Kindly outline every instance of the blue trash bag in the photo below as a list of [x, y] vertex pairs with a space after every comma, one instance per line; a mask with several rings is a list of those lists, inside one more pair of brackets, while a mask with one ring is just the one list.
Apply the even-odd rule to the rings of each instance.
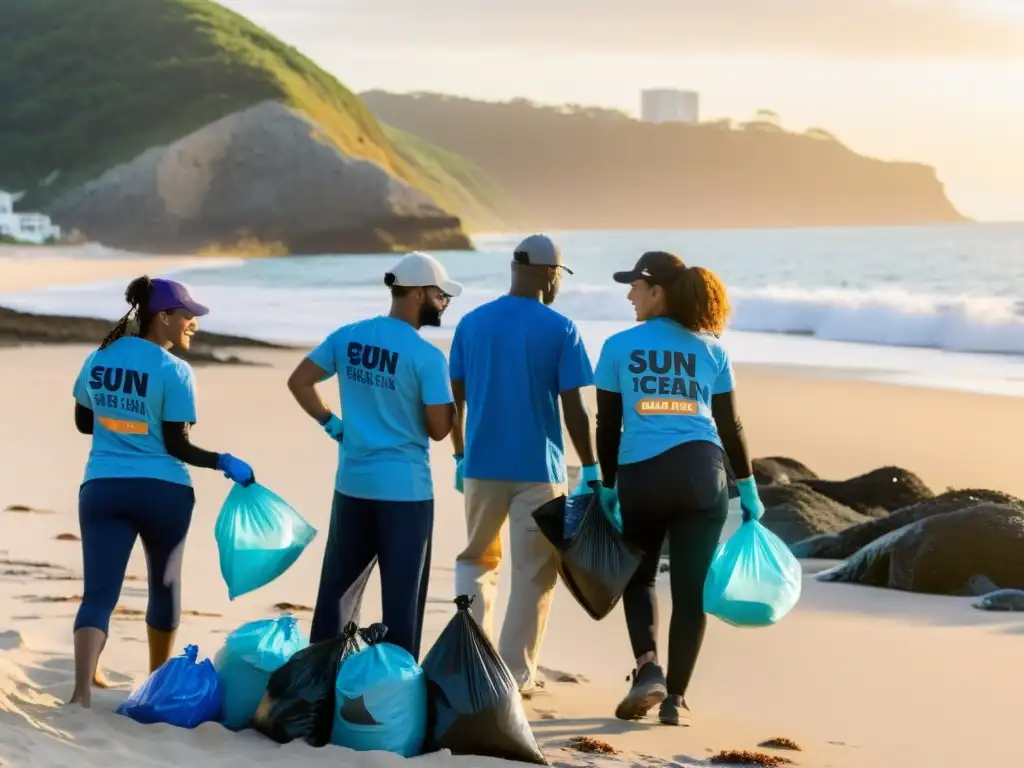
[[279, 577], [295, 562], [317, 533], [294, 509], [273, 492], [256, 482], [247, 487], [235, 483], [223, 504], [215, 524], [215, 535], [218, 547], [221, 573], [227, 586], [231, 600], [261, 587]]
[[237, 730], [249, 727], [266, 689], [272, 673], [281, 667], [298, 651], [309, 646], [308, 638], [299, 630], [295, 617], [286, 615], [276, 619], [261, 619], [244, 624], [228, 635], [223, 646], [214, 659], [222, 694], [223, 708], [221, 722], [228, 729]]
[[144, 724], [164, 723], [184, 728], [194, 728], [204, 722], [218, 720], [221, 710], [221, 693], [217, 673], [209, 658], [197, 663], [199, 648], [195, 645], [188, 645], [183, 655], [170, 659], [159, 668], [117, 708], [116, 712]]
[[383, 641], [387, 628], [375, 623], [361, 633], [368, 646], [348, 658], [339, 670], [335, 687], [335, 714], [331, 743], [359, 751], [387, 751], [406, 757], [416, 756], [422, 751], [427, 729], [427, 684], [423, 670], [406, 650]]
[[742, 524], [732, 537], [718, 547], [705, 581], [703, 596], [705, 611], [732, 625], [740, 627], [761, 627], [771, 625], [781, 620], [797, 603], [801, 594], [802, 570], [800, 563], [782, 540], [759, 522], [747, 521]]

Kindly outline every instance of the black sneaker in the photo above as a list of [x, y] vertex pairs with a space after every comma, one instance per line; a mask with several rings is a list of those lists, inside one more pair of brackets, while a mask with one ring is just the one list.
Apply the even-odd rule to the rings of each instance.
[[660, 707], [659, 716], [659, 720], [662, 724], [667, 725], [680, 726], [682, 725], [689, 726], [691, 717], [690, 712], [682, 696], [678, 695], [670, 695], [663, 700]]
[[660, 666], [653, 662], [648, 662], [632, 673], [632, 685], [629, 692], [616, 709], [615, 716], [622, 720], [638, 720], [643, 718], [651, 708], [661, 703], [667, 697], [666, 679]]

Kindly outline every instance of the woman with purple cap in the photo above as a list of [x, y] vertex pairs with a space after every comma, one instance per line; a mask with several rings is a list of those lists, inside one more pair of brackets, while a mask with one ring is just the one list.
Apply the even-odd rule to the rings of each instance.
[[[255, 480], [250, 465], [230, 455], [204, 451], [190, 442], [189, 429], [197, 420], [194, 376], [189, 364], [169, 353], [172, 348], [187, 349], [198, 328], [197, 318], [207, 314], [209, 309], [193, 300], [185, 286], [173, 281], [143, 277], [131, 281], [124, 296], [131, 307], [97, 349], [88, 356], [74, 385], [76, 428], [83, 434], [92, 435], [92, 444], [79, 497], [79, 516], [83, 554], [84, 595], [74, 624], [75, 686], [70, 702], [91, 706], [91, 683], [104, 688], [107, 683], [98, 670], [98, 661], [108, 635], [110, 618], [120, 594], [129, 558], [137, 537], [142, 537], [149, 573], [149, 603], [146, 617], [151, 673], [169, 658], [180, 616], [180, 587], [183, 550], [195, 500], [187, 465], [222, 471], [229, 479], [247, 486]], [[137, 325], [137, 333], [128, 334], [131, 323]]]

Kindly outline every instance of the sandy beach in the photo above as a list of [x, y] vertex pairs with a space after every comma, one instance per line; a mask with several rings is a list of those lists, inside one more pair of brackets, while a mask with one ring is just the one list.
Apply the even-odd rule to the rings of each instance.
[[[690, 695], [695, 721], [690, 729], [618, 722], [611, 716], [632, 664], [621, 607], [601, 623], [591, 621], [560, 584], [543, 654], [547, 690], [527, 703], [536, 736], [553, 765], [704, 765], [718, 751], [751, 749], [774, 736], [794, 739], [804, 751], [780, 754], [805, 767], [872, 768], [1020, 765], [1024, 748], [1017, 734], [1024, 615], [977, 612], [968, 598], [934, 597], [814, 581], [812, 574], [827, 563], [805, 562], [804, 597], [793, 613], [773, 629], [739, 630], [712, 619]], [[189, 732], [165, 726], [141, 726], [112, 712], [145, 673], [145, 561], [137, 546], [102, 663], [117, 686], [95, 694], [92, 713], [62, 707], [72, 688], [71, 625], [82, 588], [80, 544], [60, 536], [79, 533], [75, 500], [90, 442], [73, 429], [71, 383], [89, 348], [81, 346], [28, 346], [0, 351], [0, 510], [21, 504], [34, 511], [0, 511], [0, 766], [201, 765], [218, 768], [289, 761], [295, 766], [384, 766], [401, 762], [392, 755], [272, 743], [254, 732], [235, 734], [211, 723]], [[737, 373], [743, 420], [754, 455], [798, 457], [824, 477], [842, 479], [889, 463], [911, 469], [937, 492], [949, 486], [990, 488], [1024, 496], [1024, 478], [1009, 459], [1024, 428], [1024, 400], [841, 380], [809, 370], [740, 366]], [[231, 603], [219, 573], [212, 524], [230, 485], [219, 473], [192, 470], [198, 501], [186, 552], [180, 645], [198, 643], [201, 657], [213, 657], [228, 632], [247, 620], [278, 615], [277, 602], [312, 606], [326, 537], [336, 448], [291, 400], [284, 382], [302, 351], [238, 350], [264, 366], [207, 365], [197, 370], [200, 418], [192, 437], [203, 448], [234, 453], [252, 463], [259, 480], [291, 502], [322, 533], [281, 579]], [[453, 559], [465, 541], [461, 497], [452, 489], [453, 463], [447, 441], [432, 448], [436, 500], [433, 566], [424, 646], [427, 650], [453, 613]], [[618, 756], [583, 755], [566, 748], [573, 736], [595, 736], [621, 750]], [[417, 758], [418, 763], [441, 767], [498, 765], [498, 761], [437, 754]], [[362, 624], [379, 619], [379, 593], [375, 578], [366, 599]], [[668, 588], [662, 580], [663, 639], [667, 630]], [[7, 289], [12, 271], [0, 255], [0, 278]], [[39, 270], [36, 285], [66, 274]], [[121, 263], [119, 275], [136, 272], [137, 264]], [[297, 608], [306, 632], [311, 613]], [[337, 402], [333, 382], [323, 391]]]
[[97, 282], [142, 274], [156, 274], [203, 264], [208, 265], [229, 260], [213, 257], [151, 256], [110, 249], [95, 243], [76, 246], [30, 246], [0, 245], [0, 296], [5, 292], [27, 291], [54, 285], [71, 285]]

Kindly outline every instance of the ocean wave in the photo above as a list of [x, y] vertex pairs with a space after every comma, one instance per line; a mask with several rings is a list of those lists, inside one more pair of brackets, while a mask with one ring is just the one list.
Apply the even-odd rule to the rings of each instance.
[[[939, 349], [946, 351], [1024, 355], [1024, 311], [1019, 300], [998, 297], [917, 295], [901, 290], [856, 291], [832, 289], [803, 289], [768, 287], [761, 289], [730, 289], [730, 296], [733, 306], [732, 329], [739, 331], [813, 336], [824, 340]], [[627, 321], [633, 319], [632, 306], [622, 297], [623, 291], [599, 287], [566, 290], [558, 299], [558, 310], [577, 320]]]

